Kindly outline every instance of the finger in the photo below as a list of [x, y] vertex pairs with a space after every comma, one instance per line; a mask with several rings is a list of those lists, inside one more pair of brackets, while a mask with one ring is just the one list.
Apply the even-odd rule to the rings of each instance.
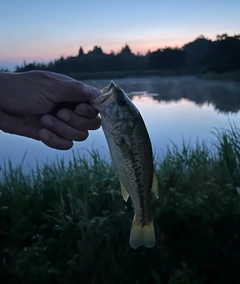
[[90, 105], [86, 103], [82, 103], [77, 105], [74, 111], [77, 115], [86, 117], [87, 118], [94, 118], [98, 115], [98, 111], [90, 106]]
[[51, 92], [51, 100], [56, 103], [68, 101], [69, 102], [83, 102], [91, 100], [99, 96], [101, 92], [96, 88], [91, 86], [83, 83], [65, 75], [48, 71], [35, 71], [37, 70], [28, 72], [31, 76], [39, 81], [40, 78], [46, 83], [48, 88], [50, 88]]
[[32, 71], [28, 71], [24, 73], [29, 73], [27, 74], [33, 77], [42, 78], [44, 79], [47, 78], [56, 78], [54, 79], [58, 78], [62, 80], [72, 80], [72, 78], [62, 74], [49, 71], [39, 70], [30, 70]]
[[61, 102], [65, 101], [72, 102], [86, 102], [96, 98], [96, 97], [100, 96], [100, 91], [96, 88], [89, 85], [87, 85], [79, 81], [73, 79], [65, 80], [57, 77], [53, 79], [57, 81], [53, 84], [52, 88], [52, 92], [55, 93], [56, 91], [56, 85], [57, 83], [60, 87], [60, 91], [57, 96], [54, 96], [55, 102]]
[[38, 134], [38, 139], [43, 142], [43, 143], [49, 147], [60, 150], [67, 150], [73, 147], [73, 142], [70, 140], [68, 140], [58, 136], [50, 131], [46, 129], [41, 129]]
[[40, 120], [41, 125], [45, 128], [56, 134], [56, 135], [68, 140], [83, 141], [88, 137], [88, 131], [84, 130], [79, 130], [74, 128], [68, 124], [51, 115], [44, 115]]
[[67, 81], [69, 80], [73, 80], [74, 79], [66, 75], [62, 74], [49, 71], [47, 71], [49, 77], [55, 78], [59, 78], [59, 79]]
[[57, 118], [58, 118], [65, 122], [74, 128], [78, 130], [94, 130], [98, 129], [101, 125], [101, 120], [99, 116], [96, 116], [92, 119], [91, 119], [77, 115], [72, 111], [68, 109], [61, 109], [57, 114]]

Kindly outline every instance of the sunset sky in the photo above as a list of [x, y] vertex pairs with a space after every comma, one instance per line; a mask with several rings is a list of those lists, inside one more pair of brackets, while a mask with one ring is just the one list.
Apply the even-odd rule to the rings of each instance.
[[17, 64], [21, 64], [25, 61], [48, 62], [61, 56], [77, 55], [80, 45], [86, 53], [96, 45], [101, 46], [104, 52], [119, 51], [127, 43], [135, 54], [139, 52], [145, 54], [148, 50], [152, 51], [167, 46], [176, 46], [180, 47], [201, 35], [214, 39], [217, 34], [228, 33], [229, 35], [240, 34], [240, 0], [137, 0], [123, 0], [119, 1], [97, 0], [63, 0], [34, 1], [26, 0], [10, 0], [1, 2], [0, 9], [0, 68], [10, 68], [12, 71]]

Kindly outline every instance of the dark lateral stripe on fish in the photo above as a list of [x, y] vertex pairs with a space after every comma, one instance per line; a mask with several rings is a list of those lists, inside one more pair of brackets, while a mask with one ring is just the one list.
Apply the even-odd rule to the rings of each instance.
[[134, 169], [136, 180], [137, 183], [139, 178], [140, 181], [141, 173], [141, 166], [138, 166], [135, 168]]
[[[148, 225], [149, 221], [147, 218], [146, 213], [146, 209], [144, 205], [144, 199], [145, 201], [144, 194], [142, 179], [142, 169], [138, 155], [134, 154], [132, 149], [136, 149], [136, 145], [133, 140], [130, 147], [124, 148], [127, 149], [126, 162], [126, 163], [128, 166], [133, 168], [134, 172], [135, 183], [137, 186], [136, 190], [138, 195], [139, 200], [139, 204], [141, 212], [141, 217], [140, 222], [143, 228], [147, 223]], [[127, 145], [123, 139], [121, 146], [125, 146]]]
[[146, 210], [144, 204], [144, 193], [142, 180], [141, 178], [142, 174], [141, 165], [139, 165], [139, 161], [137, 156], [132, 153], [131, 154], [133, 155], [131, 155], [134, 172], [135, 180], [136, 186], [137, 184], [137, 191], [139, 199], [139, 204], [141, 211], [141, 217], [140, 221], [143, 228], [148, 222], [146, 214]]
[[144, 194], [142, 188], [142, 183], [140, 183], [142, 182], [138, 183], [138, 187], [137, 191], [139, 200], [139, 204], [141, 212], [141, 218], [140, 220], [142, 227], [146, 225], [148, 221], [147, 222], [146, 209], [144, 205]]

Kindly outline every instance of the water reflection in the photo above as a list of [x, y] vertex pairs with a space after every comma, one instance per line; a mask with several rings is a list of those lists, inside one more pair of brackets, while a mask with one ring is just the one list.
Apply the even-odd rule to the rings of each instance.
[[[211, 133], [214, 127], [229, 127], [229, 120], [234, 122], [238, 125], [240, 121], [240, 115], [238, 111], [240, 108], [240, 84], [226, 82], [215, 82], [199, 80], [192, 77], [180, 78], [162, 78], [119, 79], [113, 80], [130, 95], [133, 101], [140, 111], [146, 124], [152, 143], [155, 154], [166, 148], [170, 140], [180, 146], [183, 138], [188, 141], [190, 138], [193, 144], [198, 138], [210, 141], [213, 137]], [[56, 157], [63, 157], [67, 163], [72, 157], [72, 151], [61, 151], [48, 148], [40, 142], [25, 138], [0, 132], [0, 167], [3, 163], [3, 160], [9, 158], [14, 166], [19, 165], [22, 161], [25, 151], [26, 155], [23, 165], [24, 170], [28, 171], [30, 167], [35, 167], [36, 163], [40, 164], [48, 162], [51, 163], [56, 161]], [[86, 141], [74, 143], [73, 151], [88, 155], [87, 150], [98, 149], [102, 158], [109, 159], [109, 153], [105, 138], [101, 128], [96, 131], [90, 131], [89, 137]], [[109, 84], [109, 80], [101, 80], [97, 81], [88, 81], [86, 82], [100, 88], [104, 87]]]
[[[223, 81], [211, 81], [199, 79], [193, 76], [189, 76], [185, 77], [173, 77], [159, 78], [161, 77], [145, 78], [117, 79], [113, 81], [120, 86], [131, 96], [138, 95], [151, 95], [156, 100], [160, 102], [165, 102], [178, 101], [183, 98], [193, 102], [198, 105], [208, 104], [212, 104], [216, 110], [224, 113], [237, 112], [240, 108], [240, 83]], [[92, 80], [87, 82], [94, 85], [99, 88], [102, 88], [108, 84], [109, 80]]]

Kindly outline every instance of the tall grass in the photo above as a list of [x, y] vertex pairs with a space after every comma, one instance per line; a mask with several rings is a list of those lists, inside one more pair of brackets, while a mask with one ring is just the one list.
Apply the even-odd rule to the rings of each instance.
[[13, 168], [10, 162], [5, 164], [0, 170], [2, 177], [0, 184], [0, 274], [5, 283], [152, 283], [239, 283], [240, 275], [239, 267], [240, 255], [240, 198], [238, 194], [240, 185], [239, 167], [240, 163], [240, 130], [233, 126], [226, 130], [215, 130], [215, 141], [211, 146], [214, 151], [207, 144], [198, 142], [193, 146], [184, 142], [181, 147], [169, 147], [165, 155], [155, 160], [160, 196], [159, 200], [153, 199], [153, 211], [157, 242], [155, 247], [151, 249], [141, 247], [136, 250], [130, 248], [128, 242], [133, 214], [131, 202], [125, 203], [121, 195], [119, 183], [112, 164], [101, 159], [96, 150], [86, 157], [75, 155], [68, 165], [62, 160], [58, 160], [55, 164], [38, 167], [27, 175], [23, 173], [21, 167]]

